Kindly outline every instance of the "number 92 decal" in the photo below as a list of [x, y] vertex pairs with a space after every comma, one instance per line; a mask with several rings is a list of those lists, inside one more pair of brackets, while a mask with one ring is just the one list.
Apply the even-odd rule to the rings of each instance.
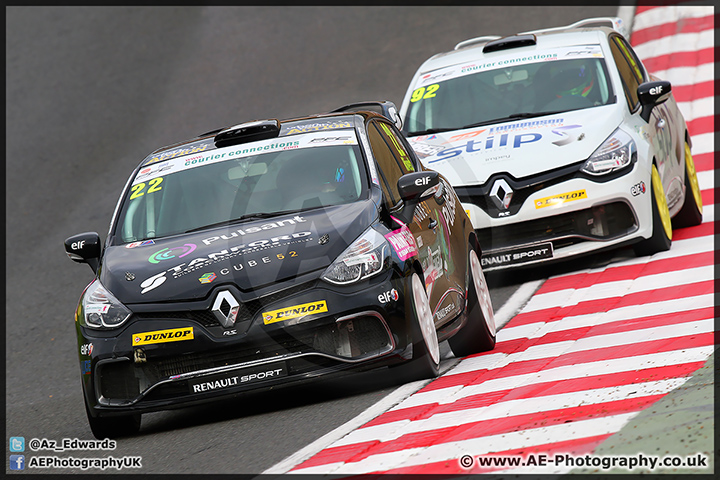
[[426, 87], [421, 87], [413, 91], [410, 101], [413, 103], [418, 101], [422, 99], [426, 99], [430, 98], [435, 97], [436, 93], [440, 86], [439, 84], [433, 84]]

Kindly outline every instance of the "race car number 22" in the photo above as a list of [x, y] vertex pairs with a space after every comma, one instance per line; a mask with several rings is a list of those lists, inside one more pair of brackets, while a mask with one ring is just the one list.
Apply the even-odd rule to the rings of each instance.
[[133, 193], [130, 197], [130, 200], [143, 196], [146, 193], [151, 193], [161, 190], [160, 184], [163, 182], [163, 177], [158, 177], [149, 181], [148, 183], [150, 187], [148, 188], [147, 192], [144, 192], [145, 187], [146, 183], [143, 182], [133, 186], [131, 189]]

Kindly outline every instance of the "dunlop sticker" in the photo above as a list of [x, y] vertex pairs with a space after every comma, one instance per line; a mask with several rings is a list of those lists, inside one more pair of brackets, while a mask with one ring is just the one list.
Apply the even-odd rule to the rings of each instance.
[[536, 209], [544, 208], [545, 207], [558, 205], [569, 202], [582, 199], [587, 199], [587, 195], [585, 189], [576, 191], [560, 194], [535, 200], [534, 204]]
[[263, 320], [266, 325], [280, 321], [289, 320], [311, 314], [321, 313], [329, 311], [325, 300], [292, 306], [272, 311], [262, 313]]
[[142, 345], [163, 343], [187, 340], [191, 340], [194, 338], [193, 327], [185, 327], [183, 328], [139, 333], [133, 334], [132, 341], [132, 346]]

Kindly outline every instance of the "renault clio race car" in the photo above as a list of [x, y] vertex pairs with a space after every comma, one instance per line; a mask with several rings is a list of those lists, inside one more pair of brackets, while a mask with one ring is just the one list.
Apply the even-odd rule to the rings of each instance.
[[440, 172], [453, 185], [471, 219], [484, 252], [481, 264], [487, 271], [563, 259], [612, 247], [632, 244], [637, 255], [648, 255], [671, 248], [672, 228], [699, 224], [702, 220], [702, 201], [691, 153], [691, 141], [685, 121], [671, 93], [671, 84], [649, 74], [623, 35], [620, 18], [592, 18], [564, 27], [522, 33], [506, 37], [488, 36], [462, 41], [450, 52], [435, 55], [421, 65], [410, 84], [401, 107], [405, 135], [425, 166]]
[[157, 150], [142, 161], [130, 176], [118, 202], [105, 243], [92, 231], [65, 240], [66, 254], [75, 261], [89, 264], [97, 275], [82, 294], [75, 315], [82, 386], [90, 426], [97, 439], [138, 432], [142, 413], [215, 400], [248, 391], [347, 371], [397, 365], [400, 378], [410, 380], [438, 375], [440, 341], [447, 340], [458, 357], [494, 348], [495, 326], [491, 301], [479, 261], [481, 252], [474, 230], [450, 184], [439, 173], [424, 168], [394, 124], [401, 120], [391, 101], [347, 105], [331, 113], [290, 120], [261, 120], [210, 132], [192, 140]]

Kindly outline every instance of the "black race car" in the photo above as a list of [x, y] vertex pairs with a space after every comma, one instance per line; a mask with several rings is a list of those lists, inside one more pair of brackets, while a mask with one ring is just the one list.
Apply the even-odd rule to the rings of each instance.
[[396, 127], [401, 122], [391, 101], [347, 105], [328, 114], [289, 120], [261, 120], [210, 132], [194, 139], [157, 150], [135, 168], [120, 196], [104, 246], [96, 232], [79, 234], [65, 240], [65, 251], [74, 262], [88, 263], [97, 275], [84, 291], [75, 313], [81, 379], [90, 427], [97, 439], [137, 433], [142, 413], [210, 401], [240, 392], [347, 371], [394, 365], [406, 380], [437, 376], [440, 357], [438, 342], [447, 339], [455, 355], [463, 356], [494, 348], [495, 327], [489, 294], [479, 262], [481, 251], [471, 224], [450, 184], [439, 173], [425, 169]]

